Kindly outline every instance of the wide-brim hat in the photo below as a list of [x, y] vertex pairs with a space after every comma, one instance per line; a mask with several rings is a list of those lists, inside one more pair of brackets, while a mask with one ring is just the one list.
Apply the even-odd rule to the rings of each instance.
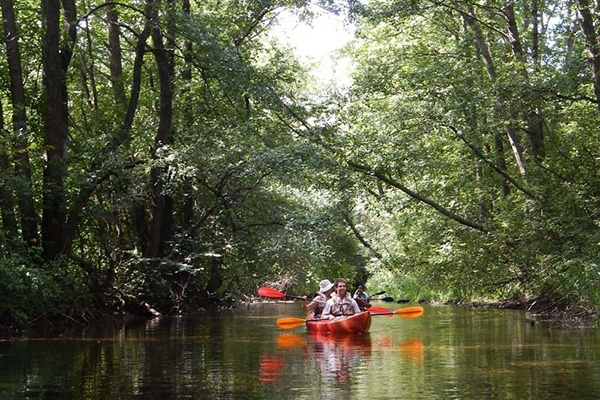
[[323, 293], [333, 288], [334, 284], [329, 281], [330, 280], [324, 279], [326, 280], [322, 280], [319, 284], [319, 288], [320, 286], [319, 292]]

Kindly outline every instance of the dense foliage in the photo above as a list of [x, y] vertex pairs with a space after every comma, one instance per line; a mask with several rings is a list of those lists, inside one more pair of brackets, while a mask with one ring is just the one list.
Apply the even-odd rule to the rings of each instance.
[[364, 178], [372, 196], [365, 197], [361, 207], [356, 210], [381, 257], [370, 268], [380, 272], [380, 284], [392, 278], [399, 282], [405, 295], [453, 299], [513, 297], [552, 300], [551, 304], [598, 304], [599, 210], [597, 159], [600, 149], [597, 132], [600, 92], [594, 90], [598, 82], [596, 34], [587, 37], [586, 22], [598, 29], [596, 5], [581, 1], [516, 1], [412, 2], [383, 0], [371, 2], [361, 13], [357, 40], [352, 50], [357, 64], [356, 83], [346, 102], [348, 134], [344, 136], [344, 160]]
[[62, 319], [83, 322], [120, 310], [143, 312], [149, 304], [164, 313], [183, 312], [240, 298], [266, 283], [297, 293], [309, 293], [321, 278], [342, 276], [411, 300], [493, 298], [540, 299], [551, 305], [599, 305], [599, 197], [600, 47], [597, 37], [599, 9], [585, 1], [416, 1], [323, 2], [319, 5], [336, 12], [347, 10], [358, 31], [346, 54], [354, 59], [354, 84], [348, 91], [312, 96], [307, 71], [288, 50], [270, 40], [267, 33], [273, 18], [284, 8], [309, 16], [310, 9], [304, 0], [126, 2], [94, 4], [73, 0], [37, 2], [2, 0], [4, 56], [0, 59], [1, 93], [0, 199], [2, 240], [0, 244], [0, 322], [8, 325]]

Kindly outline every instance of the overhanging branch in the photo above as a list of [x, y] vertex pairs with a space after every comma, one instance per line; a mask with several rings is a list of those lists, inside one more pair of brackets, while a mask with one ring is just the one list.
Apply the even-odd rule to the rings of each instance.
[[432, 200], [418, 194], [387, 175], [381, 171], [374, 169], [367, 165], [357, 163], [352, 161], [348, 161], [348, 165], [355, 170], [374, 177], [402, 191], [411, 197], [430, 206], [440, 213], [461, 224], [480, 231], [483, 232], [488, 232], [488, 229], [482, 225], [472, 221], [470, 221], [452, 212]]

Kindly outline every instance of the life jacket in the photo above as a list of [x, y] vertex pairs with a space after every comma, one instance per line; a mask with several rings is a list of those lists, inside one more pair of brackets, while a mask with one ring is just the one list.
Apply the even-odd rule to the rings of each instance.
[[331, 314], [335, 316], [352, 315], [355, 313], [352, 303], [352, 297], [347, 292], [345, 298], [341, 299], [335, 294], [336, 293], [332, 294], [333, 304], [331, 308]]

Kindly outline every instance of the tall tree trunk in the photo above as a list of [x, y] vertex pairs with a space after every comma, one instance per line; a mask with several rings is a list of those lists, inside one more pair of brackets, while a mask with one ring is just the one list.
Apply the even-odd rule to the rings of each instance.
[[565, 72], [569, 69], [572, 63], [574, 46], [575, 40], [575, 35], [577, 31], [579, 24], [577, 20], [573, 21], [572, 15], [572, 9], [573, 11], [572, 2], [574, 0], [569, 0], [567, 7], [567, 11], [566, 20], [574, 22], [567, 29], [565, 33], [566, 38], [566, 50], [564, 59], [564, 63], [562, 68]]
[[110, 65], [110, 79], [114, 94], [115, 101], [118, 106], [126, 106], [126, 98], [123, 79], [122, 60], [122, 55], [120, 39], [121, 35], [119, 24], [119, 15], [114, 5], [109, 5], [107, 8], [107, 18], [109, 26], [109, 43]]
[[600, 44], [598, 40], [597, 34], [594, 28], [594, 21], [592, 12], [590, 8], [589, 0], [577, 0], [580, 24], [585, 38], [585, 42], [592, 78], [595, 96], [600, 108]]
[[[172, 236], [173, 222], [173, 201], [171, 196], [163, 192], [167, 183], [169, 166], [154, 166], [151, 171], [150, 181], [153, 195], [152, 216], [149, 232], [149, 242], [146, 256], [153, 257], [164, 255], [166, 251], [166, 244]], [[155, 47], [153, 51], [157, 65], [160, 88], [160, 114], [158, 130], [155, 139], [155, 152], [153, 156], [155, 160], [160, 156], [156, 153], [164, 146], [169, 146], [173, 144], [172, 122], [173, 110], [173, 61], [172, 57], [164, 46], [162, 34], [159, 28], [155, 27], [152, 32], [152, 38]]]
[[20, 182], [18, 192], [18, 200], [23, 241], [29, 245], [39, 244], [38, 227], [38, 220], [34, 205], [31, 181], [31, 170], [29, 158], [26, 110], [25, 105], [25, 93], [22, 72], [19, 38], [17, 30], [14, 9], [12, 0], [0, 0], [4, 25], [4, 39], [6, 47], [11, 89], [11, 98], [13, 109], [13, 128], [15, 140], [15, 150], [13, 160], [15, 167], [15, 173]]
[[[189, 88], [192, 82], [192, 54], [193, 48], [191, 40], [185, 40], [184, 45], [184, 63], [182, 73], [182, 86], [181, 90], [185, 99], [184, 110], [184, 118], [186, 126], [192, 126], [194, 116], [192, 113], [192, 100], [190, 97]], [[181, 217], [182, 221], [182, 227], [186, 230], [192, 229], [192, 223], [194, 206], [192, 178], [186, 176], [184, 179], [183, 188], [184, 192]], [[183, 0], [183, 12], [188, 18], [190, 14], [190, 0]]]
[[[2, 218], [2, 223], [4, 235], [5, 237], [13, 239], [17, 238], [17, 229], [16, 220], [14, 212], [14, 204], [12, 192], [10, 187], [7, 183], [10, 173], [9, 159], [4, 146], [0, 146], [0, 210]], [[2, 103], [0, 100], [0, 136], [4, 131], [4, 115], [2, 107]], [[1, 141], [5, 141], [3, 137]]]
[[45, 118], [45, 143], [46, 163], [44, 171], [43, 188], [43, 207], [42, 230], [43, 257], [48, 260], [53, 260], [61, 254], [64, 235], [64, 225], [66, 210], [64, 183], [66, 168], [66, 151], [68, 134], [65, 122], [66, 118], [63, 114], [64, 110], [62, 61], [60, 51], [60, 5], [59, 0], [44, 0], [43, 15], [44, 26], [46, 31], [43, 44], [43, 53], [45, 96], [46, 103]]
[[90, 26], [89, 17], [86, 21], [85, 29], [87, 44], [87, 49], [89, 61], [89, 67], [87, 63], [84, 59], [83, 66], [89, 76], [92, 92], [93, 108], [98, 110], [99, 102], [98, 97], [98, 93], [95, 78], [95, 67], [93, 49], [93, 45], [91, 32], [89, 26]]
[[531, 0], [531, 6], [532, 28], [532, 45], [531, 49], [532, 53], [532, 58], [537, 70], [541, 67], [540, 51], [539, 50], [540, 46], [539, 39], [539, 21], [540, 17], [539, 12], [539, 0]]
[[60, 0], [44, 0], [42, 13], [44, 25], [46, 31], [43, 44], [44, 83], [45, 87], [46, 112], [45, 117], [45, 143], [46, 163], [44, 171], [43, 194], [42, 241], [44, 260], [56, 260], [65, 249], [66, 229], [66, 196], [64, 183], [67, 169], [68, 121], [68, 97], [66, 76], [73, 53], [73, 47], [76, 37], [76, 14], [75, 3], [71, 0], [63, 0], [64, 13], [67, 24], [67, 34], [68, 40], [60, 41]]

